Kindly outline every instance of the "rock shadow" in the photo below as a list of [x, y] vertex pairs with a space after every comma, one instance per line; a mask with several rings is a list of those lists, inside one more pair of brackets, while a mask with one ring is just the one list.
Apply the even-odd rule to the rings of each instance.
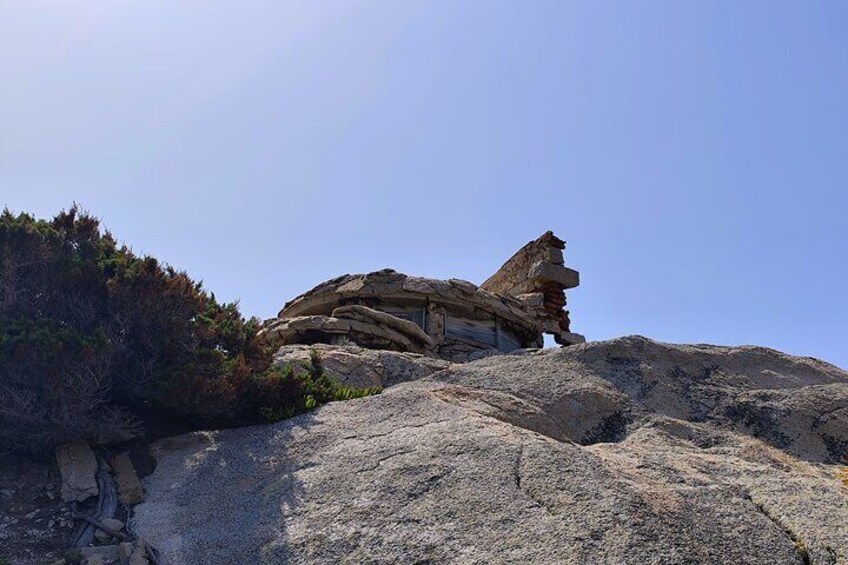
[[[275, 424], [209, 432], [200, 432], [161, 440], [154, 445], [153, 452], [158, 461], [157, 471], [146, 481], [148, 500], [136, 508], [135, 529], [155, 546], [164, 564], [205, 565], [209, 563], [283, 563], [289, 561], [286, 546], [286, 518], [296, 512], [306, 493], [297, 476], [299, 472], [316, 464], [299, 458], [297, 464], [287, 455], [293, 443], [308, 441], [309, 429], [318, 421], [312, 412]], [[198, 499], [208, 499], [202, 506], [212, 510], [207, 514], [197, 516]]]

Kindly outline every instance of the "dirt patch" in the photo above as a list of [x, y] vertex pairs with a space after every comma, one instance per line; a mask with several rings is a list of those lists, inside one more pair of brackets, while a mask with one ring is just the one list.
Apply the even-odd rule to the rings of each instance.
[[69, 512], [60, 495], [61, 482], [59, 472], [52, 460], [44, 462], [33, 462], [14, 456], [4, 456], [0, 461], [0, 563], [4, 560], [10, 565], [38, 565], [55, 561], [65, 550], [73, 525]]

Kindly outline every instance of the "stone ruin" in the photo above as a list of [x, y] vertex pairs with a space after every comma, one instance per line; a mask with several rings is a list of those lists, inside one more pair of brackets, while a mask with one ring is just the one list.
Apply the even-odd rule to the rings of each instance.
[[450, 361], [463, 361], [499, 352], [508, 353], [519, 349], [543, 347], [543, 334], [550, 334], [559, 345], [568, 345], [585, 342], [584, 337], [571, 331], [564, 290], [579, 286], [579, 273], [564, 266], [563, 250], [566, 244], [549, 231], [516, 252], [496, 273], [479, 286], [459, 279], [439, 280], [405, 275], [390, 269], [365, 274], [345, 275], [325, 282], [285, 304], [278, 317], [265, 322], [259, 333], [268, 345], [275, 347], [298, 344], [354, 344], [365, 348], [417, 353]]

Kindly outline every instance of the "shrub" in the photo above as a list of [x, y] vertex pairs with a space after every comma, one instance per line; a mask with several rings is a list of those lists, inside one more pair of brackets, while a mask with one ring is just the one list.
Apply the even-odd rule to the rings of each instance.
[[[263, 375], [257, 380], [259, 396], [267, 400], [260, 410], [266, 420], [271, 422], [281, 420], [312, 409], [327, 402], [345, 400], [364, 397], [382, 392], [381, 387], [353, 388], [342, 385], [325, 373], [323, 363], [319, 354], [313, 349], [310, 353], [310, 358], [301, 371], [296, 371], [294, 366], [273, 369], [273, 375]], [[275, 394], [267, 389], [279, 388]], [[291, 394], [291, 386], [297, 390], [296, 394]]]
[[75, 206], [47, 221], [5, 210], [0, 217], [0, 448], [36, 452], [70, 441], [109, 443], [130, 439], [141, 434], [143, 421], [176, 420], [192, 428], [249, 424], [294, 414], [329, 400], [365, 394], [345, 389], [325, 378], [318, 356], [314, 356], [309, 371], [301, 373], [272, 366], [272, 354], [255, 338], [259, 320], [242, 318], [236, 303], [221, 304], [186, 274], [149, 257], [137, 257], [125, 246], [119, 246], [109, 232], [101, 232], [98, 220]]

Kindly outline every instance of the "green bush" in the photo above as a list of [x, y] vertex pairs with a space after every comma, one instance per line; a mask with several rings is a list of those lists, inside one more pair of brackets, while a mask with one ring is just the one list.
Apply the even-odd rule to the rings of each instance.
[[[260, 379], [260, 390], [267, 403], [259, 409], [266, 421], [272, 422], [282, 420], [307, 411], [327, 402], [359, 398], [383, 392], [380, 387], [355, 388], [342, 385], [325, 373], [322, 360], [317, 351], [311, 350], [309, 361], [300, 371], [296, 371], [294, 365], [276, 369], [273, 375]], [[295, 395], [281, 393], [267, 395], [267, 385], [281, 387], [277, 390], [285, 391], [286, 385], [291, 386], [292, 383], [297, 383], [298, 391]]]
[[193, 428], [249, 424], [295, 414], [327, 401], [366, 393], [343, 388], [325, 377], [319, 359], [314, 355], [309, 371], [301, 372], [273, 367], [271, 353], [255, 338], [259, 320], [242, 318], [236, 303], [221, 304], [186, 274], [149, 257], [137, 257], [125, 246], [118, 245], [109, 232], [101, 232], [98, 220], [74, 207], [47, 221], [5, 210], [0, 217], [0, 448], [38, 453], [70, 440], [101, 444], [127, 440], [139, 436], [145, 422], [176, 421]]

